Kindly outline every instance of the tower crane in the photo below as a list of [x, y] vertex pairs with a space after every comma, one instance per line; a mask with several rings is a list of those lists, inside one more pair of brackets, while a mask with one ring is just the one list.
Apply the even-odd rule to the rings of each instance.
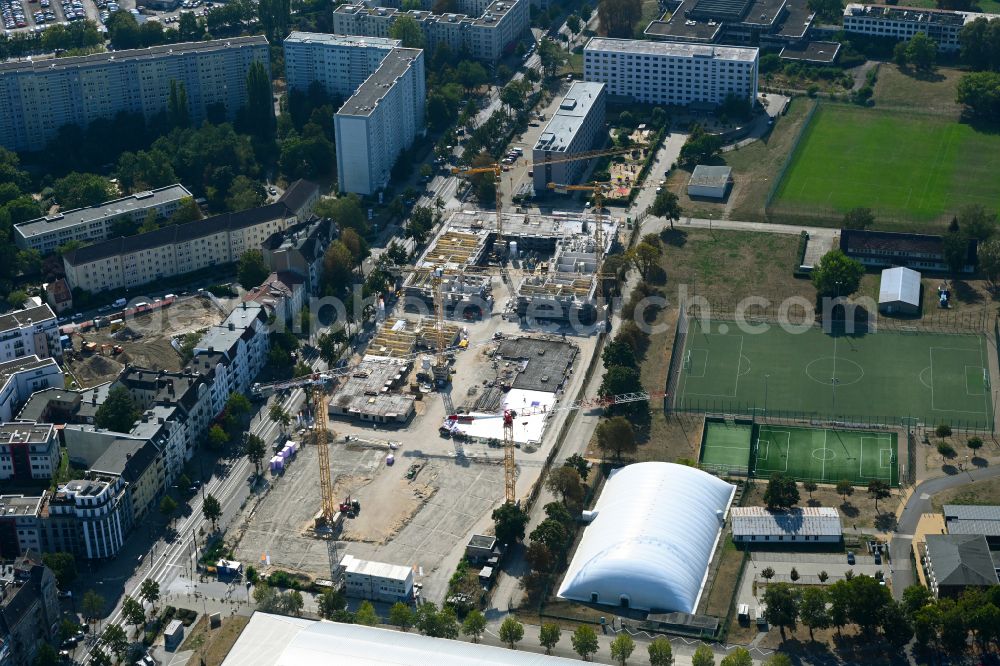
[[447, 416], [441, 428], [442, 433], [450, 433], [455, 425], [479, 420], [501, 418], [502, 422], [505, 482], [505, 503], [516, 503], [516, 469], [514, 451], [514, 422], [517, 417], [594, 408], [602, 408], [660, 398], [661, 400], [666, 394], [662, 392], [633, 392], [608, 396], [598, 396], [568, 403], [552, 409], [544, 410], [536, 408], [532, 410], [518, 412], [514, 409], [506, 408], [498, 414], [452, 414]]

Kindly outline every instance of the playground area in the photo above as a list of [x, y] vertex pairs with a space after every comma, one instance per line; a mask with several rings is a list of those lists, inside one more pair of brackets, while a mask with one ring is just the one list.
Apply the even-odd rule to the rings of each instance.
[[674, 404], [676, 410], [783, 418], [803, 418], [869, 425], [946, 424], [965, 429], [992, 430], [993, 418], [988, 340], [985, 335], [896, 331], [828, 332], [817, 326], [792, 331], [775, 325], [691, 320], [686, 336]]
[[899, 486], [899, 474], [896, 433], [764, 424], [754, 424], [748, 421], [708, 419], [705, 427], [701, 453], [701, 466], [718, 471], [735, 471], [750, 470], [755, 477], [766, 478], [776, 472], [785, 473], [799, 481], [813, 481], [819, 483], [835, 483], [843, 479], [850, 480], [855, 486], [867, 486], [871, 480], [881, 480], [894, 487]]

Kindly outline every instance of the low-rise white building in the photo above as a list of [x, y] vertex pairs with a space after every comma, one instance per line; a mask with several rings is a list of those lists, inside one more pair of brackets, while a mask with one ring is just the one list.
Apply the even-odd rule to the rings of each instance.
[[160, 218], [166, 218], [176, 212], [184, 198], [191, 198], [192, 194], [179, 183], [108, 201], [95, 206], [70, 210], [24, 222], [14, 226], [14, 241], [20, 249], [34, 249], [46, 254], [53, 252], [59, 247], [71, 241], [94, 242], [110, 238], [114, 223], [128, 219], [140, 226], [152, 211]]
[[687, 188], [687, 192], [690, 197], [700, 197], [718, 199], [724, 199], [732, 182], [732, 168], [727, 166], [717, 166], [697, 165], [691, 175]]
[[873, 5], [848, 3], [843, 12], [843, 26], [845, 32], [903, 40], [909, 40], [917, 33], [922, 32], [937, 43], [938, 50], [944, 52], [957, 52], [961, 47], [959, 34], [963, 26], [981, 17], [987, 20], [1000, 19], [1000, 15], [961, 11], [953, 11], [899, 6]]
[[0, 424], [0, 480], [23, 483], [35, 480], [51, 479], [60, 462], [60, 449], [54, 425], [29, 422], [11, 422]]
[[59, 344], [59, 331], [56, 316], [47, 304], [37, 306], [15, 311], [0, 315], [0, 363], [32, 355], [42, 358], [62, 356]]
[[773, 511], [763, 507], [731, 507], [730, 513], [733, 543], [753, 544], [794, 543], [839, 543], [843, 537], [842, 527], [839, 513], [835, 507], [807, 507]]
[[584, 80], [606, 83], [611, 96], [625, 97], [641, 103], [685, 106], [694, 103], [719, 105], [730, 94], [756, 104], [758, 89], [758, 48], [592, 37], [584, 48]]
[[64, 388], [64, 375], [57, 363], [51, 358], [41, 359], [33, 354], [32, 355], [0, 363], [0, 422], [12, 420], [17, 413], [34, 392], [50, 388]]
[[413, 599], [413, 571], [411, 567], [383, 563], [358, 559], [348, 554], [342, 558], [340, 565], [345, 584], [345, 593], [352, 597], [391, 603], [399, 601], [408, 602]]

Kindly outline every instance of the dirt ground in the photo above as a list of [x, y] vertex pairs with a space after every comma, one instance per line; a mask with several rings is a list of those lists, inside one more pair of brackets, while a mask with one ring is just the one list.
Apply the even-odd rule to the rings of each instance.
[[[996, 296], [991, 293], [985, 280], [971, 279], [947, 280], [952, 294], [950, 307], [946, 309], [938, 308], [938, 287], [946, 281], [940, 277], [926, 277], [921, 280], [922, 286], [922, 309], [919, 317], [915, 318], [880, 316], [881, 321], [893, 320], [904, 326], [909, 321], [917, 321], [927, 324], [938, 322], [945, 324], [949, 321], [972, 322], [982, 317], [987, 325], [992, 326], [992, 317], [998, 313], [998, 301]], [[864, 275], [858, 295], [871, 297], [877, 301], [880, 278], [880, 272], [872, 272]]]
[[935, 495], [932, 501], [935, 510], [939, 510], [944, 504], [961, 504], [994, 505], [1000, 504], [1000, 477], [976, 482], [941, 492]]
[[219, 666], [225, 659], [249, 621], [251, 617], [239, 615], [223, 618], [221, 627], [215, 630], [209, 630], [207, 616], [202, 615], [193, 627], [180, 649], [185, 650], [195, 650], [189, 662], [207, 666]]
[[[891, 529], [895, 524], [895, 513], [900, 503], [900, 495], [898, 489], [893, 489], [891, 497], [879, 501], [877, 514], [875, 510], [875, 503], [864, 488], [856, 487], [846, 500], [836, 492], [835, 486], [822, 484], [811, 496], [799, 485], [800, 500], [797, 506], [804, 507], [835, 507], [841, 512], [843, 527], [847, 530], [866, 528]], [[767, 481], [762, 479], [748, 490], [746, 506], [760, 506], [764, 504], [763, 495], [767, 486]]]
[[421, 482], [420, 475], [413, 482], [389, 474], [377, 474], [373, 477], [346, 476], [338, 478], [334, 484], [334, 497], [350, 496], [361, 502], [363, 519], [345, 521], [341, 536], [344, 541], [364, 542], [381, 545], [393, 537], [434, 494], [438, 488]]
[[[83, 389], [115, 379], [126, 364], [157, 370], [179, 371], [183, 364], [181, 356], [171, 345], [172, 338], [203, 329], [221, 322], [224, 316], [209, 301], [197, 298], [179, 300], [162, 312], [147, 313], [127, 320], [125, 330], [114, 333], [107, 327], [72, 336], [74, 354], [67, 354], [67, 367]], [[103, 352], [87, 355], [81, 354], [82, 342], [93, 342], [102, 347]], [[116, 355], [111, 351], [114, 345], [120, 345], [124, 350]]]

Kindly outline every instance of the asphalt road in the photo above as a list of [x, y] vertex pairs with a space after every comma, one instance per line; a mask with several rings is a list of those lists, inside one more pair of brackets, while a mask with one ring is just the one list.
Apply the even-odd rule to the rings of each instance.
[[890, 542], [890, 555], [892, 564], [893, 595], [900, 600], [904, 589], [915, 582], [910, 555], [913, 535], [921, 515], [932, 511], [932, 499], [935, 494], [956, 487], [1000, 476], [1000, 466], [991, 466], [982, 468], [968, 469], [954, 475], [934, 478], [925, 481], [916, 486], [907, 502], [899, 519], [896, 532]]

